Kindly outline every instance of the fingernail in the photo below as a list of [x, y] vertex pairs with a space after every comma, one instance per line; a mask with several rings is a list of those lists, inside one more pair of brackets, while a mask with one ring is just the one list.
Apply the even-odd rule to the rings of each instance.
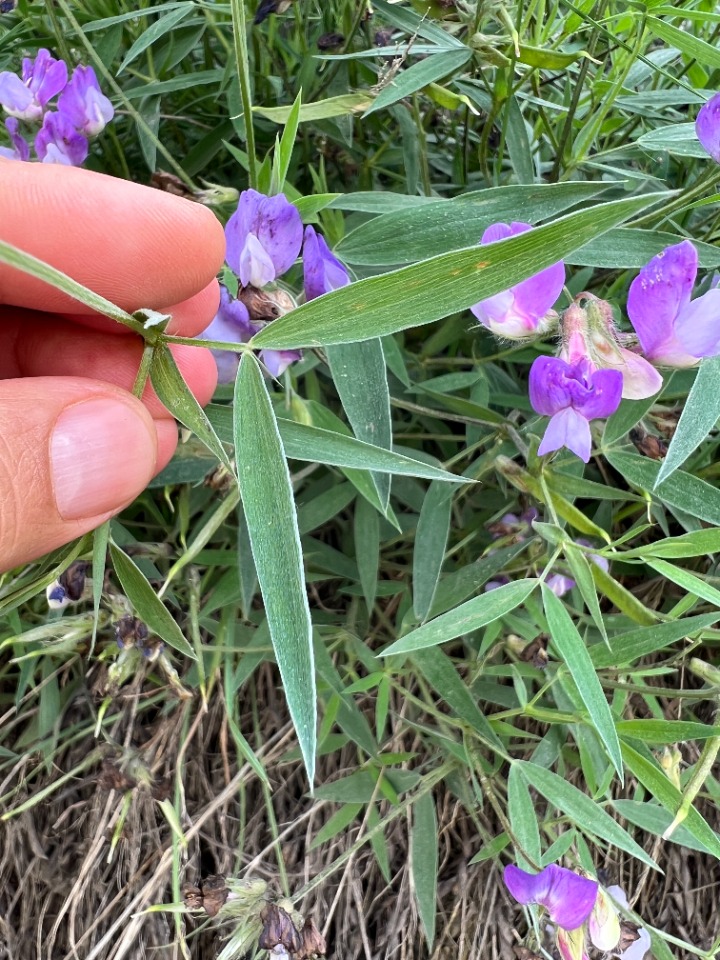
[[142, 491], [152, 475], [156, 456], [156, 443], [148, 428], [147, 422], [127, 404], [114, 398], [98, 397], [74, 405], [61, 412], [50, 438], [50, 458], [54, 493], [59, 515], [65, 520], [88, 518], [117, 509]]

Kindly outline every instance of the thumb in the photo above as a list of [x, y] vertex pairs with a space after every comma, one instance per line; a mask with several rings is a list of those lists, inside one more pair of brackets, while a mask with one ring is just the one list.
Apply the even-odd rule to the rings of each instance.
[[[122, 389], [99, 381], [70, 377], [42, 377], [0, 381], [0, 570], [6, 570], [40, 556], [93, 529], [129, 503], [144, 489], [156, 470], [158, 439], [155, 422], [140, 401]], [[166, 424], [175, 430], [174, 422]]]

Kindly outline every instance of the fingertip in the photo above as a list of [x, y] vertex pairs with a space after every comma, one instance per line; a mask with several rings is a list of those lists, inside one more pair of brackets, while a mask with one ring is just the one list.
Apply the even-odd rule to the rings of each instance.
[[217, 312], [220, 301], [220, 288], [217, 280], [213, 279], [205, 288], [191, 298], [173, 306], [165, 308], [165, 312], [172, 314], [172, 319], [168, 325], [167, 332], [171, 335], [193, 337], [203, 332], [210, 324]]

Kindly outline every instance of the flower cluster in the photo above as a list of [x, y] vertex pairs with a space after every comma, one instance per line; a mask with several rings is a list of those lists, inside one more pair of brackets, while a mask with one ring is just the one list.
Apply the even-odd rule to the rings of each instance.
[[[89, 139], [98, 135], [115, 114], [111, 103], [101, 91], [93, 67], [78, 65], [70, 76], [66, 61], [52, 57], [48, 50], [42, 48], [34, 59], [24, 57], [21, 77], [9, 71], [0, 72], [0, 104], [8, 115], [5, 126], [11, 145], [0, 147], [0, 156], [25, 161], [30, 160], [32, 147], [38, 160], [42, 162], [77, 166], [83, 163], [89, 152]], [[56, 96], [57, 101], [53, 109], [49, 103]]]
[[513, 865], [505, 866], [504, 881], [512, 896], [522, 905], [535, 904], [544, 907], [556, 929], [557, 945], [562, 960], [587, 960], [585, 949], [586, 935], [597, 949], [607, 952], [614, 950], [621, 937], [620, 919], [611, 899], [597, 882], [565, 868], [553, 864], [544, 868], [540, 873], [533, 875]]
[[[662, 378], [655, 366], [686, 367], [697, 364], [703, 358], [720, 354], [720, 288], [713, 288], [695, 299], [691, 299], [698, 268], [697, 251], [689, 239], [664, 249], [642, 268], [630, 287], [626, 309], [636, 336], [621, 333], [615, 325], [610, 304], [584, 292], [559, 317], [552, 309], [564, 282], [564, 266], [560, 262], [506, 291], [471, 307], [473, 314], [495, 334], [511, 339], [522, 339], [545, 332], [558, 323], [562, 340], [558, 355], [537, 357], [530, 370], [529, 391], [533, 410], [551, 419], [538, 449], [539, 456], [567, 447], [585, 462], [591, 458], [591, 420], [608, 417], [616, 411], [622, 399], [641, 399], [653, 396], [662, 387]], [[533, 228], [526, 224], [497, 225], [486, 231], [481, 242], [498, 242]]]
[[[268, 323], [295, 307], [295, 302], [288, 292], [277, 286], [277, 280], [293, 266], [302, 249], [305, 299], [309, 301], [349, 283], [350, 279], [346, 268], [331, 252], [324, 238], [311, 226], [303, 227], [299, 211], [282, 195], [267, 197], [251, 188], [241, 193], [237, 209], [226, 224], [226, 264], [239, 280], [237, 298], [222, 284], [220, 306], [212, 322], [200, 335], [202, 339], [245, 344]], [[298, 350], [262, 350], [260, 357], [271, 376], [278, 377], [293, 362], [302, 358]], [[214, 349], [220, 383], [228, 383], [234, 381], [240, 357], [235, 351]]]

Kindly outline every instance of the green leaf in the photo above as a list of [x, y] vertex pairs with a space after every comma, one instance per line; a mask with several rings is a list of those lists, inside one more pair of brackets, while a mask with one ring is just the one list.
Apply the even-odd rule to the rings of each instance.
[[267, 325], [252, 341], [252, 347], [280, 349], [322, 346], [366, 340], [438, 320], [509, 288], [561, 259], [595, 236], [663, 199], [666, 203], [671, 194], [662, 193], [624, 199], [592, 207], [566, 216], [550, 224], [497, 243], [480, 248], [450, 252], [426, 261], [380, 276], [371, 277], [336, 290], [301, 306]]
[[415, 538], [412, 567], [413, 585], [413, 608], [416, 619], [422, 621], [426, 619], [432, 604], [442, 567], [450, 526], [453, 488], [435, 481], [429, 487], [424, 499], [419, 517]]
[[648, 565], [663, 577], [679, 585], [689, 593], [703, 599], [719, 608], [720, 608], [720, 591], [689, 571], [675, 566], [661, 559], [647, 561]]
[[527, 782], [518, 766], [511, 765], [508, 775], [507, 787], [508, 801], [508, 813], [513, 834], [519, 846], [516, 851], [521, 869], [531, 868], [539, 863], [541, 858], [541, 843], [535, 803], [530, 795]]
[[603, 615], [601, 611], [590, 564], [594, 562], [573, 543], [565, 542], [564, 551], [574, 579], [594, 622], [606, 643], [608, 639]]
[[708, 159], [708, 153], [698, 140], [693, 121], [688, 123], [663, 124], [637, 138], [636, 145], [652, 154], [664, 152], [676, 156]]
[[124, 592], [131, 603], [136, 614], [150, 629], [174, 649], [192, 659], [196, 659], [196, 655], [192, 647], [185, 638], [177, 624], [134, 561], [111, 542], [110, 551], [114, 569]]
[[[681, 242], [685, 237], [665, 231], [647, 230], [628, 227], [620, 227], [609, 231], [604, 235], [591, 241], [579, 250], [565, 258], [567, 263], [578, 266], [590, 266], [606, 269], [618, 269], [641, 268], [666, 247]], [[700, 265], [705, 268], [712, 269], [720, 265], [720, 250], [712, 245], [693, 240], [693, 244], [698, 251]]]
[[59, 270], [5, 242], [0, 239], [0, 262], [15, 268], [48, 284], [95, 312], [137, 330], [142, 326], [132, 316], [102, 297], [96, 294]]
[[427, 681], [450, 707], [455, 715], [479, 733], [486, 742], [500, 749], [502, 745], [487, 719], [478, 706], [475, 698], [461, 678], [449, 657], [442, 651], [434, 647], [415, 651], [411, 659]]
[[[624, 761], [633, 774], [646, 788], [654, 799], [658, 800], [672, 815], [676, 814], [682, 802], [683, 795], [660, 768], [636, 751], [628, 743], [623, 743], [622, 748]], [[714, 856], [720, 859], [720, 839], [694, 806], [690, 806], [682, 825]]]
[[649, 30], [670, 46], [680, 50], [686, 57], [706, 66], [716, 69], [720, 68], [720, 52], [714, 44], [710, 44], [693, 33], [679, 28], [660, 20], [653, 16], [648, 16], [645, 22]]
[[611, 601], [624, 613], [631, 619], [638, 623], [647, 625], [657, 622], [658, 614], [644, 605], [626, 588], [601, 567], [596, 564], [591, 564], [590, 571], [595, 585], [604, 596]]
[[468, 48], [454, 50], [442, 50], [419, 61], [397, 74], [378, 94], [363, 116], [366, 119], [370, 114], [388, 106], [420, 90], [429, 84], [440, 80], [464, 66], [471, 59], [472, 51]]
[[410, 652], [439, 644], [471, 632], [496, 620], [513, 610], [523, 603], [536, 587], [539, 582], [535, 579], [521, 579], [478, 596], [412, 631], [382, 651], [380, 656], [392, 656]]
[[669, 646], [681, 639], [692, 636], [700, 631], [711, 628], [720, 618], [720, 612], [708, 614], [704, 614], [633, 630], [610, 638], [610, 649], [603, 643], [597, 643], [589, 648], [589, 654], [596, 669], [607, 668], [619, 668], [651, 653]]
[[646, 719], [617, 721], [616, 727], [618, 734], [624, 738], [636, 739], [653, 744], [674, 744], [680, 742], [701, 739], [705, 739], [718, 735], [717, 727], [696, 722], [688, 721], [675, 721]]
[[234, 470], [231, 460], [202, 408], [195, 398], [182, 376], [168, 347], [163, 347], [156, 350], [153, 356], [151, 368], [151, 378], [152, 384], [159, 398], [176, 419], [192, 431], [223, 464], [234, 478]]
[[693, 557], [714, 553], [720, 551], [720, 529], [702, 529], [695, 531], [688, 531], [679, 536], [661, 539], [630, 550], [624, 551], [622, 555], [623, 560], [636, 557], [644, 559], [648, 557], [661, 557], [671, 559]]
[[[588, 202], [611, 185], [600, 183], [573, 182], [560, 184], [518, 185], [489, 188], [464, 194], [451, 200], [435, 199], [428, 203], [394, 210], [387, 206], [380, 211], [382, 215], [350, 231], [337, 246], [336, 251], [346, 263], [381, 266], [409, 264], [445, 253], [450, 249], [458, 249], [478, 244], [485, 228], [495, 222], [513, 218], [521, 208], [524, 221], [534, 223], [553, 217], [578, 204]], [[402, 244], [398, 243], [398, 236], [403, 238]]]
[[178, 24], [196, 9], [194, 3], [186, 3], [180, 8], [167, 13], [152, 24], [131, 46], [116, 72], [116, 76], [123, 72], [126, 67], [152, 45], [156, 41], [172, 30]]
[[654, 869], [659, 869], [655, 862], [597, 802], [579, 790], [564, 778], [534, 763], [526, 761], [515, 761], [530, 784], [552, 804], [565, 813], [580, 830], [600, 838], [626, 852]]
[[437, 819], [434, 800], [431, 792], [426, 792], [417, 798], [412, 807], [412, 825], [410, 837], [410, 860], [412, 883], [418, 910], [428, 947], [431, 952], [435, 936], [438, 868], [438, 840]]
[[[278, 417], [278, 426], [287, 458], [356, 469], [361, 469], [463, 484], [473, 482], [464, 477], [455, 475], [432, 465], [331, 430], [300, 423]], [[209, 418], [221, 439], [231, 442], [232, 438], [232, 408], [211, 404], [207, 410]]]
[[377, 584], [380, 555], [380, 544], [379, 513], [364, 499], [359, 499], [355, 506], [354, 524], [355, 555], [358, 566], [360, 581], [368, 612], [371, 613], [374, 606]]
[[311, 785], [315, 770], [317, 710], [311, 622], [304, 579], [303, 561], [291, 484], [282, 444], [270, 401], [258, 363], [251, 354], [244, 354], [239, 368], [234, 397], [236, 459], [241, 496], [254, 560], [276, 658], [283, 682], [283, 687]]
[[[309, 103], [302, 104], [299, 111], [298, 123], [328, 119], [335, 117], [350, 115], [364, 111], [373, 101], [371, 96], [366, 93], [351, 93]], [[253, 113], [279, 124], [287, 124], [294, 106], [271, 107], [253, 106]]]
[[[378, 338], [358, 343], [342, 344], [328, 348], [327, 357], [335, 385], [344, 409], [357, 439], [390, 450], [392, 446], [392, 431], [387, 373], [382, 345]], [[387, 509], [390, 492], [390, 478], [386, 472], [372, 476], [383, 510]]]
[[543, 602], [552, 641], [571, 675], [581, 698], [587, 709], [596, 731], [605, 746], [612, 763], [622, 781], [623, 777], [622, 757], [613, 716], [585, 644], [563, 604], [548, 588], [543, 585]]
[[285, 125], [282, 136], [277, 144], [273, 157], [273, 166], [271, 192], [274, 195], [282, 192], [291, 160], [296, 138], [301, 106], [301, 91], [292, 106]]
[[[673, 815], [660, 805], [655, 803], [619, 799], [613, 801], [613, 806], [622, 817], [647, 832], [661, 837], [673, 821]], [[692, 850], [695, 850], [712, 855], [712, 851], [698, 841], [683, 824], [679, 824], [667, 840]]]
[[672, 474], [690, 455], [700, 444], [710, 432], [720, 416], [720, 391], [718, 387], [720, 376], [720, 355], [702, 361], [695, 380], [684, 404], [679, 422], [668, 449], [666, 457], [660, 466], [656, 482], [656, 486]]
[[720, 526], [720, 491], [706, 482], [682, 470], [678, 470], [663, 482], [658, 484], [660, 464], [637, 455], [629, 453], [621, 453], [610, 450], [605, 452], [607, 459], [630, 483], [647, 492], [652, 491], [652, 497], [716, 526]]

